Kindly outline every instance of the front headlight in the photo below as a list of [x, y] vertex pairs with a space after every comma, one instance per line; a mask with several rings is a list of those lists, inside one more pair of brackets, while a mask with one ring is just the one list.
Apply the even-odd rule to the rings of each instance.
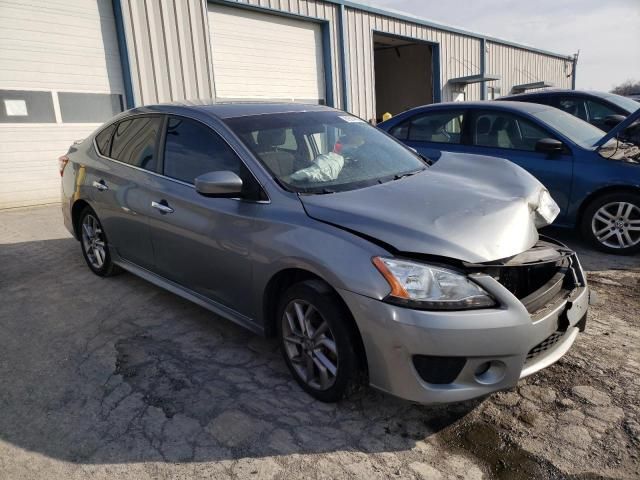
[[480, 308], [493, 306], [497, 303], [488, 293], [466, 276], [454, 271], [411, 261], [380, 257], [373, 257], [373, 263], [390, 285], [392, 291], [386, 300], [402, 305], [417, 308], [439, 310], [455, 310]]
[[551, 224], [557, 217], [560, 211], [560, 209], [547, 190], [543, 190], [540, 194], [539, 199], [538, 206], [536, 210], [536, 216], [535, 223], [537, 229]]

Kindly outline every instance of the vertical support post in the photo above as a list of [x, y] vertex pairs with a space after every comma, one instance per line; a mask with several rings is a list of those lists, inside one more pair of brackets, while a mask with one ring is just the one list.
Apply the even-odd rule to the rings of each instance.
[[347, 23], [345, 5], [340, 3], [338, 13], [339, 39], [340, 61], [340, 73], [342, 92], [342, 109], [346, 111], [350, 111], [350, 74], [348, 70], [349, 60], [348, 61], [347, 38]]
[[323, 56], [324, 68], [325, 87], [326, 95], [326, 104], [332, 107], [337, 107], [334, 97], [333, 78], [333, 64], [332, 59], [331, 36], [331, 30], [329, 22], [322, 22], [322, 29]]
[[433, 103], [440, 103], [442, 100], [441, 72], [440, 53], [440, 44], [433, 44], [432, 47], [433, 78]]
[[132, 83], [132, 76], [129, 61], [128, 49], [126, 41], [126, 37], [121, 4], [120, 0], [113, 0], [112, 3], [114, 15], [119, 53], [123, 78], [123, 82], [125, 98], [125, 104], [127, 109], [132, 108], [135, 106]]
[[576, 90], [576, 71], [578, 59], [578, 54], [574, 54], [573, 56], [572, 63], [572, 90]]
[[[482, 78], [486, 75], [486, 39], [481, 37], [480, 42], [480, 72]], [[487, 100], [487, 81], [481, 81], [480, 86], [480, 100]]]

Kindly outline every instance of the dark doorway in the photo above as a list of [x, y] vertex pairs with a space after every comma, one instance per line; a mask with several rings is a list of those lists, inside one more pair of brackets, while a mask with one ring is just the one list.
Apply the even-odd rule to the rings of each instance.
[[377, 121], [381, 121], [384, 114], [388, 113], [395, 115], [413, 107], [433, 103], [433, 47], [429, 44], [404, 38], [382, 34], [374, 33], [373, 37], [374, 47], [374, 58], [376, 101], [376, 113]]

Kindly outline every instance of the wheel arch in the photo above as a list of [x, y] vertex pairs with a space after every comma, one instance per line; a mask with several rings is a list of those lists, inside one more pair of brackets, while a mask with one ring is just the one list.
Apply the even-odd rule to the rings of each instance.
[[77, 199], [73, 204], [71, 210], [71, 216], [74, 234], [75, 238], [79, 240], [80, 238], [79, 226], [79, 222], [80, 216], [83, 210], [87, 207], [91, 208], [90, 204], [86, 200], [82, 199]]
[[297, 283], [309, 280], [315, 280], [319, 282], [333, 293], [349, 316], [349, 325], [355, 338], [357, 339], [356, 352], [361, 363], [362, 368], [367, 372], [368, 366], [364, 344], [361, 333], [353, 316], [346, 303], [339, 294], [337, 290], [330, 285], [331, 284], [315, 273], [301, 268], [285, 268], [274, 274], [267, 283], [263, 295], [263, 310], [264, 332], [267, 337], [274, 337], [277, 333], [277, 318], [276, 314], [280, 297], [288, 288]]
[[620, 193], [629, 193], [640, 194], [640, 187], [629, 185], [608, 185], [592, 192], [583, 200], [578, 209], [578, 212], [576, 216], [576, 227], [580, 228], [582, 224], [585, 211], [589, 205], [597, 199], [607, 194]]

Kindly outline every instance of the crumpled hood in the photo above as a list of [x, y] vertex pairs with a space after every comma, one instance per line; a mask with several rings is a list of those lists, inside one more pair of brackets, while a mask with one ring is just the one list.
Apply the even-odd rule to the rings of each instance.
[[402, 252], [436, 255], [476, 263], [502, 259], [522, 252], [532, 247], [538, 239], [535, 223], [535, 212], [543, 186], [530, 174], [515, 164], [499, 158], [455, 153], [443, 153], [439, 161], [426, 171], [406, 178], [352, 191], [321, 195], [301, 195], [301, 200], [308, 215], [312, 218], [350, 230], [381, 241]]

